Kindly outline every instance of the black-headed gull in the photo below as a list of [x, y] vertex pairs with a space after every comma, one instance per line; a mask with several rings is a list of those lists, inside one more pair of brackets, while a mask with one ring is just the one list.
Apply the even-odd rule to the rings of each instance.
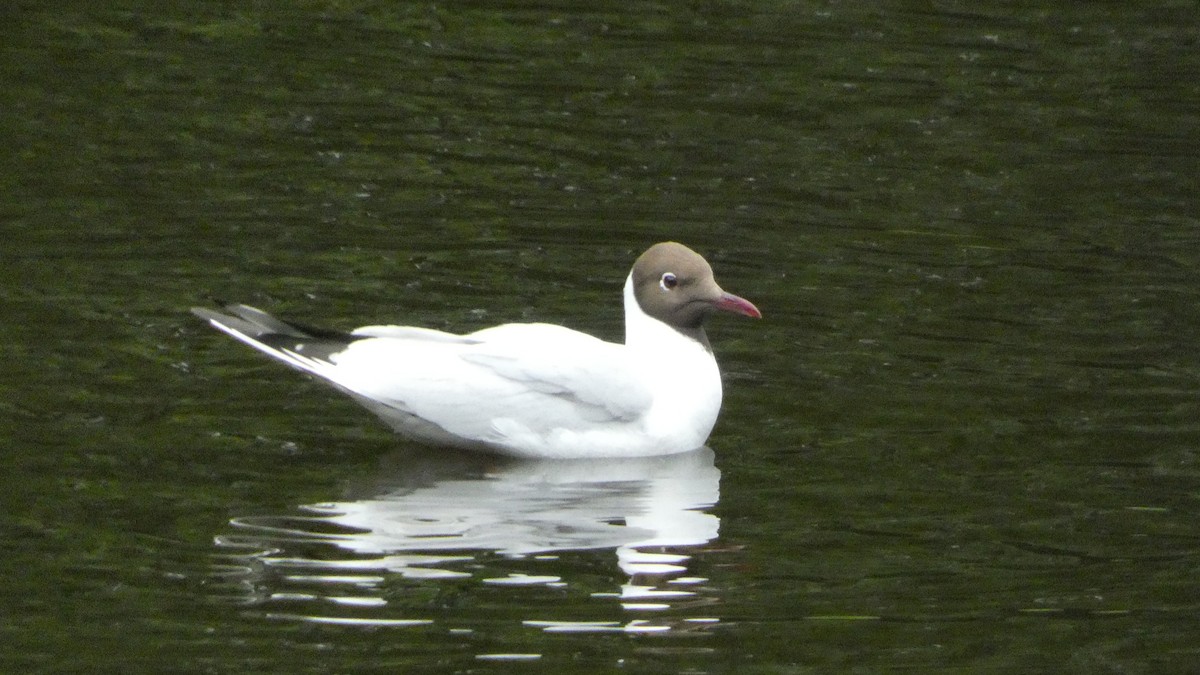
[[718, 309], [760, 319], [760, 311], [750, 302], [720, 289], [705, 258], [679, 243], [667, 242], [654, 245], [637, 259], [624, 285], [626, 343], [611, 343], [555, 324], [506, 324], [463, 335], [409, 326], [365, 326], [348, 333], [314, 329], [283, 321], [246, 305], [228, 305], [221, 311], [197, 307], [191, 311], [229, 335], [293, 367], [323, 379], [352, 396], [403, 435], [426, 443], [492, 451], [522, 457], [567, 458], [665, 455], [696, 449], [704, 444], [716, 420], [722, 400], [721, 378], [702, 325], [706, 316]]

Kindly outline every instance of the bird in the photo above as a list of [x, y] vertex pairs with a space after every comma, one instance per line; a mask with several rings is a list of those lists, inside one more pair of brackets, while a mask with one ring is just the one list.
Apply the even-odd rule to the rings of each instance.
[[718, 416], [722, 400], [721, 376], [704, 328], [706, 317], [719, 311], [760, 319], [763, 315], [752, 302], [721, 289], [707, 260], [683, 244], [668, 241], [654, 244], [636, 259], [624, 285], [625, 342], [619, 344], [550, 323], [506, 323], [462, 335], [416, 326], [369, 325], [345, 333], [282, 320], [256, 308], [240, 304], [192, 308], [192, 313], [226, 334], [294, 368], [329, 383], [377, 415], [402, 436], [421, 443], [528, 458], [553, 459], [642, 457], [680, 453], [704, 447]]

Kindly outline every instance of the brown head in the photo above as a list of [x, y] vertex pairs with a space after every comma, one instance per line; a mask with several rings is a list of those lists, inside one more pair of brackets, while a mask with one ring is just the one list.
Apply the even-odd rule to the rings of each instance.
[[634, 296], [642, 312], [690, 335], [700, 329], [705, 318], [711, 313], [718, 310], [731, 312], [755, 318], [761, 318], [761, 313], [753, 304], [742, 298], [725, 292], [716, 284], [711, 267], [703, 257], [685, 246], [674, 242], [657, 243], [643, 253], [636, 261], [631, 272]]

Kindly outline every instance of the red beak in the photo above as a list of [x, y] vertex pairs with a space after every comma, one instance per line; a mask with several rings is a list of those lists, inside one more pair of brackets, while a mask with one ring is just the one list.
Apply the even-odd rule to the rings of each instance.
[[718, 309], [735, 313], [754, 318], [762, 318], [762, 314], [752, 303], [745, 299], [738, 296], [727, 293], [724, 293], [712, 304]]

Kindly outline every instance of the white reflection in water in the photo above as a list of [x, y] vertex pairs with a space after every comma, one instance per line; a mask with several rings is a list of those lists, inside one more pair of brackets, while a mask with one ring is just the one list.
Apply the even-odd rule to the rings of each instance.
[[[447, 461], [445, 454], [404, 458], [359, 499], [303, 506], [301, 516], [252, 516], [233, 519], [234, 531], [215, 538], [219, 547], [236, 551], [223, 575], [235, 584], [240, 602], [303, 609], [292, 612], [269, 611], [268, 616], [350, 625], [427, 625], [429, 616], [393, 616], [403, 600], [388, 590], [388, 578], [431, 584], [474, 579], [477, 588], [512, 589], [513, 602], [537, 612], [519, 593], [530, 587], [584, 591], [588, 603], [616, 604], [632, 616], [623, 621], [596, 621], [582, 615], [566, 621], [524, 616], [522, 624], [551, 632], [609, 632], [648, 633], [710, 626], [716, 618], [679, 615], [705, 605], [706, 578], [688, 574], [689, 550], [716, 539], [720, 520], [706, 511], [719, 501], [719, 477], [712, 451], [706, 448], [691, 453], [655, 458], [565, 461], [518, 461], [472, 458]], [[612, 563], [628, 581], [608, 589], [594, 590], [594, 569], [586, 565], [592, 588], [572, 576], [573, 565], [564, 564], [563, 552], [611, 549]], [[562, 616], [561, 606], [546, 605], [546, 614]], [[511, 561], [517, 561], [526, 568], [513, 571]]]

